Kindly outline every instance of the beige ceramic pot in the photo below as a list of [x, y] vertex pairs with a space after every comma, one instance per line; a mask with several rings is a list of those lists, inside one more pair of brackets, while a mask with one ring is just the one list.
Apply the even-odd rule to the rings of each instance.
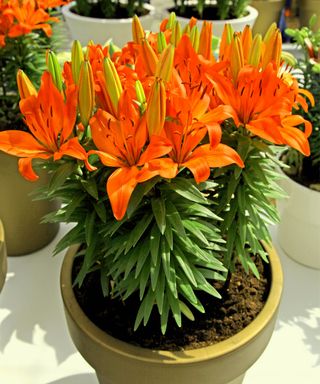
[[314, 27], [314, 31], [317, 31], [320, 27], [320, 18], [319, 14], [320, 8], [320, 0], [300, 0], [299, 3], [299, 11], [300, 27], [307, 26], [309, 25], [309, 20], [312, 15], [315, 14], [318, 16], [317, 21]]
[[250, 4], [256, 9], [258, 10], [259, 15], [255, 22], [253, 29], [254, 34], [259, 33], [263, 35], [265, 34], [272, 23], [275, 22], [278, 24], [280, 19], [281, 11], [283, 8], [286, 0], [253, 0]]
[[[80, 41], [82, 45], [87, 45], [90, 40], [92, 40], [97, 44], [105, 44], [108, 40], [112, 39], [113, 43], [120, 47], [126, 44], [127, 42], [132, 40], [132, 18], [112, 19], [105, 19], [81, 16], [72, 11], [75, 9], [75, 2], [72, 2], [62, 7], [62, 13], [69, 28], [72, 39]], [[149, 4], [144, 4], [144, 8], [149, 13], [139, 18], [145, 30], [150, 30], [154, 20], [155, 8]]]
[[5, 281], [7, 269], [7, 258], [6, 251], [5, 236], [3, 226], [1, 220], [0, 221], [0, 293], [2, 289]]
[[59, 224], [40, 224], [42, 217], [52, 211], [56, 210], [59, 206], [58, 201], [34, 201], [30, 194], [37, 188], [47, 184], [50, 181], [48, 175], [42, 174], [39, 181], [34, 183], [24, 180], [18, 171], [17, 158], [13, 156], [2, 153], [0, 153], [0, 216], [3, 222], [6, 235], [7, 252], [9, 256], [16, 256], [31, 253], [47, 245], [53, 239], [57, 233], [59, 228]]
[[270, 292], [266, 304], [254, 321], [242, 331], [228, 339], [217, 344], [204, 348], [176, 352], [146, 349], [131, 345], [110, 336], [95, 326], [86, 316], [79, 306], [75, 298], [72, 287], [71, 275], [73, 262], [77, 247], [71, 247], [67, 253], [62, 266], [61, 275], [61, 290], [69, 331], [75, 345], [86, 360], [96, 371], [100, 384], [162, 384], [166, 383], [175, 384], [241, 384], [246, 371], [258, 358], [266, 347], [273, 332], [282, 290], [283, 282], [282, 271], [279, 259], [274, 250], [266, 248], [269, 254], [272, 278]]
[[280, 215], [280, 223], [278, 227], [278, 240], [281, 247], [289, 257], [299, 263], [315, 269], [320, 269], [320, 217], [319, 213], [320, 209], [320, 192], [306, 187], [296, 182], [286, 175], [284, 172], [280, 171], [283, 176], [279, 181], [279, 185], [284, 189], [289, 198], [285, 199], [280, 199], [277, 203]]

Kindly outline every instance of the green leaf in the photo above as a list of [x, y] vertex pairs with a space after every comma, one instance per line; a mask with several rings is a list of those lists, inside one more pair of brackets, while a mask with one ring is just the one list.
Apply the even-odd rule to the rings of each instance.
[[162, 236], [161, 243], [161, 252], [162, 264], [165, 274], [168, 286], [174, 297], [177, 297], [176, 274], [174, 269], [171, 264], [171, 255], [170, 250], [168, 247], [167, 243], [163, 237]]
[[144, 310], [144, 321], [143, 323], [145, 327], [150, 317], [151, 312], [155, 303], [155, 296], [154, 292], [150, 289], [149, 289], [147, 294], [144, 300], [145, 301]]
[[81, 180], [81, 183], [86, 192], [88, 192], [94, 199], [99, 200], [98, 191], [97, 185], [95, 179], [91, 178], [93, 179], [83, 180]]
[[164, 234], [170, 249], [171, 250], [173, 250], [173, 233], [170, 225], [166, 225], [166, 228]]
[[170, 309], [168, 299], [167, 301], [166, 295], [165, 297], [162, 310], [161, 319], [161, 331], [163, 335], [166, 333], [167, 325], [168, 321], [169, 309]]
[[152, 210], [157, 223], [159, 229], [162, 235], [164, 234], [166, 227], [166, 212], [165, 203], [163, 199], [161, 198], [152, 198], [151, 200]]
[[186, 235], [184, 227], [179, 213], [175, 206], [170, 200], [166, 201], [166, 212], [167, 218], [168, 220], [179, 236], [185, 237]]
[[160, 252], [160, 241], [161, 235], [156, 224], [154, 224], [151, 231], [150, 236], [150, 248], [152, 260], [153, 265], [156, 265], [158, 263], [158, 259]]
[[85, 232], [86, 242], [88, 246], [90, 245], [92, 241], [96, 234], [95, 231], [95, 221], [96, 215], [95, 211], [91, 211], [93, 212], [87, 214], [85, 222]]
[[181, 312], [178, 298], [173, 296], [171, 292], [171, 290], [169, 290], [167, 296], [172, 313], [178, 327], [181, 327]]
[[99, 202], [100, 203], [97, 203], [93, 204], [95, 210], [97, 214], [103, 223], [106, 223], [107, 220], [106, 209], [104, 204]]
[[77, 195], [69, 202], [65, 208], [65, 217], [67, 221], [71, 216], [74, 211], [78, 208], [84, 199], [85, 197], [85, 195], [81, 193], [82, 194]]
[[80, 240], [84, 240], [84, 234], [83, 227], [82, 223], [79, 223], [74, 227], [61, 239], [60, 240], [55, 247], [53, 254], [55, 255], [66, 249], [70, 246], [74, 244], [81, 243], [82, 241]]
[[198, 227], [196, 222], [191, 220], [184, 219], [183, 222], [184, 227], [194, 236], [198, 238], [203, 244], [205, 246], [209, 246], [209, 242], [208, 242], [206, 237], [201, 231]]
[[54, 191], [58, 188], [62, 186], [67, 178], [74, 172], [76, 166], [73, 162], [69, 162], [62, 165], [54, 172], [53, 176], [50, 181], [49, 188], [49, 193], [53, 192]]
[[122, 279], [126, 280], [129, 277], [133, 267], [136, 265], [139, 255], [140, 251], [140, 247], [134, 247], [126, 256], [126, 260], [125, 267], [124, 278]]
[[140, 296], [140, 300], [141, 300], [144, 294], [145, 289], [150, 276], [150, 271], [151, 267], [150, 266], [150, 262], [146, 262], [145, 265], [144, 265], [141, 273], [139, 279], [137, 279], [138, 281], [140, 280], [139, 284]]
[[138, 184], [134, 190], [130, 199], [129, 204], [127, 210], [127, 214], [128, 218], [130, 218], [137, 208], [145, 195], [149, 193], [150, 191], [160, 179], [159, 177], [154, 177], [154, 178], [146, 182]]
[[136, 245], [143, 235], [151, 222], [153, 218], [153, 215], [148, 212], [147, 212], [135, 226], [131, 231], [129, 236], [128, 239], [125, 250], [125, 254], [129, 253], [128, 252], [131, 248], [136, 246]]
[[134, 331], [136, 331], [140, 325], [144, 317], [146, 301], [144, 299], [141, 303], [137, 314], [136, 317], [134, 325]]
[[165, 275], [162, 269], [161, 271], [158, 278], [157, 288], [155, 292], [155, 296], [158, 309], [160, 315], [162, 315], [164, 298], [165, 296]]
[[187, 204], [181, 203], [177, 203], [176, 206], [180, 213], [181, 218], [185, 217], [196, 216], [197, 216], [214, 219], [218, 221], [219, 221], [223, 220], [213, 212], [213, 211], [206, 207], [200, 204], [196, 203]]
[[185, 303], [180, 300], [179, 301], [179, 306], [181, 311], [189, 320], [193, 321], [195, 320], [194, 316], [192, 312]]
[[183, 271], [188, 279], [194, 287], [197, 287], [197, 283], [194, 276], [187, 257], [186, 258], [184, 254], [178, 246], [175, 246], [174, 253], [175, 258], [178, 262]]
[[244, 249], [246, 242], [247, 222], [246, 218], [244, 215], [240, 214], [238, 214], [238, 231], [241, 244], [241, 245]]
[[189, 302], [195, 304], [198, 302], [198, 298], [196, 296], [192, 287], [189, 283], [183, 276], [179, 276], [178, 287], [179, 285], [179, 291], [187, 298]]
[[109, 295], [110, 291], [109, 289], [110, 279], [109, 279], [106, 266], [103, 266], [100, 270], [100, 283], [101, 287], [104, 297], [110, 296]]
[[176, 193], [182, 196], [186, 199], [197, 203], [207, 203], [207, 201], [206, 197], [202, 194], [197, 186], [191, 181], [186, 179], [180, 178], [175, 178], [172, 182], [167, 184], [168, 187]]
[[156, 263], [158, 264], [154, 265], [152, 263], [150, 271], [151, 284], [153, 291], [155, 291], [157, 287], [158, 280], [161, 264], [162, 263]]
[[149, 255], [150, 250], [149, 247], [149, 242], [146, 241], [142, 243], [142, 244], [139, 248], [138, 258], [136, 268], [135, 274], [135, 278], [137, 278], [139, 275], [143, 266], [145, 265], [146, 260]]

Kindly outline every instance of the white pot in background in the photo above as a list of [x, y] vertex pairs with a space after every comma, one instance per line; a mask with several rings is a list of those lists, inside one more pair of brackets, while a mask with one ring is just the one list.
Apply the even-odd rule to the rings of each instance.
[[[71, 11], [76, 2], [72, 2], [62, 7], [62, 12], [70, 31], [71, 37], [74, 40], [79, 40], [82, 45], [87, 45], [90, 40], [92, 40], [97, 44], [105, 44], [108, 40], [112, 38], [113, 43], [120, 47], [132, 40], [132, 18], [110, 19], [103, 19], [81, 16]], [[145, 30], [150, 30], [154, 19], [155, 8], [148, 4], [143, 5], [149, 12], [148, 14], [140, 17], [140, 20]]]
[[[217, 37], [221, 37], [225, 24], [228, 23], [232, 25], [234, 31], [242, 31], [245, 26], [248, 25], [253, 26], [258, 16], [258, 12], [254, 7], [248, 6], [247, 8], [248, 14], [240, 18], [235, 19], [223, 20], [209, 20], [212, 24], [213, 35]], [[190, 18], [185, 18], [177, 15], [177, 19], [180, 23], [182, 27], [188, 24]], [[199, 28], [201, 28], [203, 21], [199, 19], [197, 24]], [[169, 9], [166, 9], [166, 18], [169, 13]]]
[[320, 269], [320, 192], [312, 190], [296, 182], [284, 174], [283, 178], [279, 182], [281, 186], [289, 196], [287, 199], [282, 199], [278, 201], [278, 206], [281, 219], [278, 230], [278, 240], [281, 247], [286, 253], [291, 258], [299, 263], [313, 268]]

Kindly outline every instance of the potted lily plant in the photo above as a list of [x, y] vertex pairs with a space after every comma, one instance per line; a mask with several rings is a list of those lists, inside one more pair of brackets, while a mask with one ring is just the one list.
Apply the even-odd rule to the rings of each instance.
[[[291, 113], [302, 91], [291, 73], [283, 71], [281, 55], [281, 34], [273, 25], [265, 37], [253, 36], [249, 26], [241, 33], [234, 33], [230, 25], [225, 26], [218, 61], [213, 57], [211, 23], [205, 22], [199, 32], [193, 18], [182, 35], [176, 21], [173, 14], [161, 26], [159, 33], [145, 33], [137, 17], [133, 18], [133, 42], [112, 53], [105, 47], [89, 43], [85, 56], [78, 41], [73, 44], [71, 61], [64, 64], [62, 73], [58, 65], [43, 74], [40, 89], [35, 93], [31, 82], [25, 82], [26, 93], [19, 104], [30, 130], [28, 134], [0, 134], [0, 149], [24, 159], [30, 165], [20, 170], [29, 181], [38, 177], [31, 163], [36, 159], [46, 168], [52, 170], [52, 181], [44, 196], [59, 197], [63, 203], [61, 209], [46, 219], [75, 223], [74, 228], [57, 244], [56, 253], [68, 248], [61, 272], [61, 291], [71, 337], [82, 355], [95, 369], [100, 383], [125, 383], [130, 376], [130, 383], [202, 383], [237, 384], [241, 383], [246, 371], [262, 353], [272, 334], [282, 291], [282, 273], [279, 259], [272, 247], [268, 224], [278, 220], [277, 211], [271, 200], [281, 195], [274, 166], [278, 161], [270, 143], [291, 146], [306, 155], [309, 150], [308, 137], [310, 122]], [[296, 126], [302, 122], [309, 128], [304, 132]]]
[[[320, 91], [320, 29], [314, 32], [313, 27], [316, 21], [315, 16], [310, 19], [309, 27], [303, 27], [299, 29], [287, 29], [286, 32], [304, 52], [304, 57], [297, 61], [296, 68], [297, 74], [300, 78], [300, 82], [305, 89], [306, 99], [299, 111], [300, 116], [308, 119], [313, 125], [313, 130], [309, 138], [310, 146], [310, 156], [305, 158], [289, 149], [282, 154], [282, 160], [286, 166], [283, 170], [285, 175], [280, 183], [289, 196], [287, 200], [279, 201], [279, 207], [282, 212], [281, 222], [279, 228], [279, 243], [288, 255], [298, 262], [313, 268], [320, 268], [320, 259], [318, 235], [320, 224], [317, 213], [320, 206], [320, 138], [319, 134], [320, 126], [320, 109], [319, 105]], [[314, 97], [310, 96], [311, 91]]]
[[96, 44], [104, 44], [111, 40], [116, 46], [122, 46], [131, 39], [131, 31], [132, 17], [136, 14], [141, 18], [141, 22], [146, 29], [151, 29], [155, 13], [155, 8], [150, 4], [142, 0], [127, 0], [123, 1], [117, 0], [99, 0], [95, 1], [81, 0], [76, 0], [62, 7], [62, 11], [71, 34], [72, 38], [80, 41], [84, 45], [88, 44], [89, 40], [93, 40]]
[[[52, 23], [56, 23], [59, 19], [49, 14], [48, 10], [65, 2], [63, 1], [43, 1], [25, 0], [21, 1], [10, 0], [10, 1], [1, 2], [0, 9], [0, 130], [4, 136], [8, 130], [27, 131], [19, 109], [19, 96], [18, 87], [23, 94], [22, 72], [19, 72], [16, 80], [17, 73], [20, 67], [35, 84], [39, 84], [40, 76], [46, 65], [44, 53], [50, 46], [54, 46], [52, 36]], [[29, 194], [33, 192], [36, 186], [48, 183], [48, 177], [43, 177], [41, 181], [35, 185], [27, 182], [20, 177], [17, 171], [17, 158], [0, 152], [0, 214], [6, 233], [8, 255], [20, 255], [32, 252], [42, 247], [52, 240], [58, 230], [58, 224], [39, 224], [42, 216], [58, 207], [56, 202], [41, 201], [35, 202]], [[24, 167], [21, 161], [19, 166]]]
[[191, 17], [195, 17], [199, 22], [200, 27], [201, 25], [201, 21], [204, 20], [212, 21], [213, 25], [213, 32], [216, 37], [221, 37], [224, 28], [224, 24], [227, 22], [232, 25], [233, 29], [236, 31], [241, 31], [247, 25], [253, 26], [258, 16], [257, 10], [249, 5], [250, 1], [248, 0], [219, 0], [215, 1], [205, 0], [174, 0], [174, 5], [170, 0], [171, 6], [168, 5], [167, 12], [175, 12], [179, 21], [183, 27], [188, 24], [188, 22]]

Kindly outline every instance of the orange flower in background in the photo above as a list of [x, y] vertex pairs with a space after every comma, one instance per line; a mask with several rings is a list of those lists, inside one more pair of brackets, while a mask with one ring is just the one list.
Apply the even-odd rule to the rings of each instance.
[[[159, 159], [172, 150], [171, 143], [163, 137], [153, 135], [148, 141], [148, 134], [145, 119], [141, 119], [134, 102], [127, 92], [123, 92], [119, 102], [119, 112], [122, 117], [118, 120], [107, 112], [100, 109], [92, 118], [90, 122], [93, 140], [98, 150], [89, 151], [89, 154], [97, 154], [104, 166], [117, 168], [108, 178], [106, 187], [114, 215], [120, 221], [125, 214], [131, 195], [134, 189], [139, 182], [147, 180], [153, 177], [157, 174], [169, 178], [176, 176], [176, 170], [167, 164], [166, 159]], [[154, 161], [155, 159], [158, 167], [158, 171], [151, 171], [145, 165]]]
[[18, 0], [10, 0], [10, 7], [4, 13], [13, 15], [17, 23], [14, 24], [10, 29], [8, 36], [12, 38], [27, 34], [33, 30], [42, 29], [49, 38], [52, 34], [52, 29], [48, 22], [56, 22], [60, 20], [56, 17], [52, 17], [41, 8], [38, 8], [35, 0], [23, 0], [22, 2]]
[[88, 163], [86, 151], [80, 144], [77, 137], [73, 137], [73, 129], [76, 121], [77, 97], [76, 98], [77, 91], [75, 87], [71, 88], [66, 91], [66, 102], [55, 86], [49, 73], [45, 72], [43, 75], [40, 89], [37, 96], [33, 95], [21, 100], [20, 107], [30, 131], [30, 133], [21, 131], [11, 130], [0, 132], [0, 150], [15, 156], [20, 157], [19, 164], [19, 172], [28, 180], [33, 181], [39, 179], [32, 167], [32, 160], [37, 158], [42, 159], [47, 159], [51, 158], [58, 160], [65, 156], [69, 156], [84, 161], [89, 170], [95, 169]]

